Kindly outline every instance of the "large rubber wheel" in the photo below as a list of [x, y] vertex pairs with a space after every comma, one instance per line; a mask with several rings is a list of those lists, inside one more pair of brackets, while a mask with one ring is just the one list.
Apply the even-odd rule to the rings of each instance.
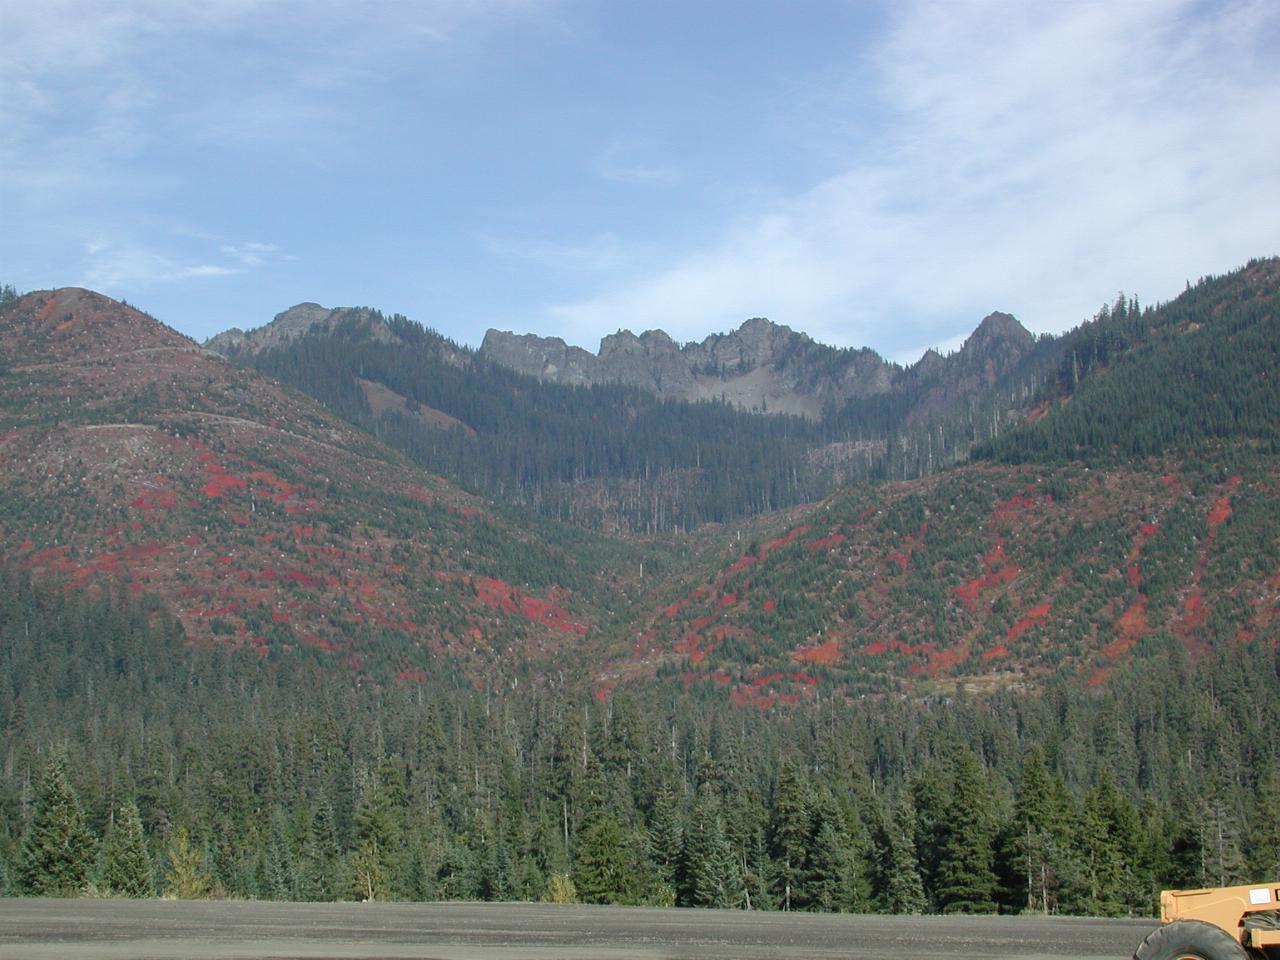
[[1183, 920], [1164, 925], [1152, 932], [1142, 943], [1134, 953], [1133, 960], [1249, 960], [1250, 955], [1241, 944], [1217, 926], [1199, 921]]

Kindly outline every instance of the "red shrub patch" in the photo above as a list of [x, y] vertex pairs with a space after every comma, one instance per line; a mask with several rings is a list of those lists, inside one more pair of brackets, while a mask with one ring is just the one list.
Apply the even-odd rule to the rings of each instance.
[[1033, 626], [1044, 622], [1052, 608], [1048, 601], [1033, 608], [1021, 619], [1008, 629], [1005, 642], [1013, 642]]
[[554, 603], [529, 596], [502, 581], [491, 578], [479, 578], [474, 583], [478, 599], [484, 604], [509, 614], [517, 614], [561, 632], [585, 635], [588, 630], [587, 626], [572, 619], [568, 613]]
[[1208, 515], [1207, 522], [1211, 528], [1218, 526], [1225, 522], [1232, 515], [1232, 509], [1230, 499], [1227, 495], [1218, 498]]
[[980, 659], [984, 663], [989, 663], [995, 660], [1006, 657], [1009, 653], [1009, 647], [1005, 644], [999, 644], [982, 654]]
[[176, 505], [176, 496], [174, 492], [169, 490], [160, 489], [146, 491], [133, 499], [129, 504], [132, 508], [141, 510], [170, 509]]
[[846, 536], [842, 533], [836, 531], [820, 539], [809, 542], [806, 546], [806, 550], [811, 553], [816, 553], [833, 548], [846, 541]]
[[661, 609], [661, 613], [663, 617], [669, 620], [676, 617], [690, 601], [686, 598]]
[[844, 658], [836, 640], [832, 639], [815, 646], [800, 648], [789, 654], [794, 661], [829, 665], [837, 663]]
[[775, 610], [778, 604], [776, 599], [771, 598], [763, 603], [762, 608], [764, 612], [771, 612]]
[[423, 671], [414, 669], [415, 670], [402, 670], [396, 673], [396, 680], [403, 682], [409, 682], [424, 683], [428, 682], [429, 678], [428, 674]]
[[970, 649], [968, 643], [961, 643], [943, 650], [934, 652], [930, 657], [926, 672], [931, 676], [936, 676], [943, 673], [949, 673], [953, 671], [968, 657]]
[[1121, 615], [1116, 624], [1116, 638], [1100, 650], [1101, 654], [1108, 659], [1113, 661], [1129, 650], [1149, 629], [1147, 622], [1147, 597], [1139, 593], [1139, 598]]
[[760, 550], [759, 556], [762, 561], [771, 553], [794, 542], [810, 530], [810, 525], [804, 524], [797, 527], [780, 537], [765, 543]]
[[1188, 630], [1193, 630], [1202, 626], [1207, 622], [1208, 610], [1203, 601], [1202, 595], [1199, 588], [1195, 588], [1184, 598], [1182, 613], [1183, 627]]

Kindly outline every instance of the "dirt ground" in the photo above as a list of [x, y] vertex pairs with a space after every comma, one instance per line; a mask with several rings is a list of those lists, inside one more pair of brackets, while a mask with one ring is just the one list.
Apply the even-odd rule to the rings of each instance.
[[930, 957], [975, 960], [1058, 958], [1121, 960], [1128, 957], [1155, 922], [1066, 918], [846, 916], [519, 904], [283, 904], [279, 903], [0, 899], [0, 956], [8, 960], [322, 960], [642, 960], [919, 960]]

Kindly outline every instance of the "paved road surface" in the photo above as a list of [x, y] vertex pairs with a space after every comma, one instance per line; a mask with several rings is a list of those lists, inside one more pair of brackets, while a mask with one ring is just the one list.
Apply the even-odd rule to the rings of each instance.
[[981, 960], [1127, 958], [1154, 922], [1114, 921], [1069, 918], [844, 916], [521, 904], [281, 904], [277, 903], [0, 899], [0, 959], [9, 960], [407, 960], [822, 960], [923, 960], [942, 957]]

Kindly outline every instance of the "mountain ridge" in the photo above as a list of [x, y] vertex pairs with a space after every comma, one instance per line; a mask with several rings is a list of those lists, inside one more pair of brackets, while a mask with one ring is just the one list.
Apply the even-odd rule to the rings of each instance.
[[[659, 396], [693, 401], [720, 398], [747, 409], [791, 413], [817, 420], [845, 403], [890, 394], [901, 381], [928, 368], [941, 380], [937, 361], [947, 368], [952, 358], [927, 352], [917, 364], [905, 367], [886, 361], [871, 348], [834, 348], [814, 341], [809, 335], [760, 317], [747, 319], [733, 332], [709, 334], [700, 341], [679, 344], [659, 328], [636, 335], [627, 329], [603, 337], [596, 355], [558, 338], [488, 329], [477, 354], [516, 372], [574, 386], [616, 382], [639, 387]], [[996, 312], [982, 321], [955, 356], [981, 353], [990, 360], [989, 381], [1011, 370], [1030, 351], [1035, 339], [1012, 315]]]

